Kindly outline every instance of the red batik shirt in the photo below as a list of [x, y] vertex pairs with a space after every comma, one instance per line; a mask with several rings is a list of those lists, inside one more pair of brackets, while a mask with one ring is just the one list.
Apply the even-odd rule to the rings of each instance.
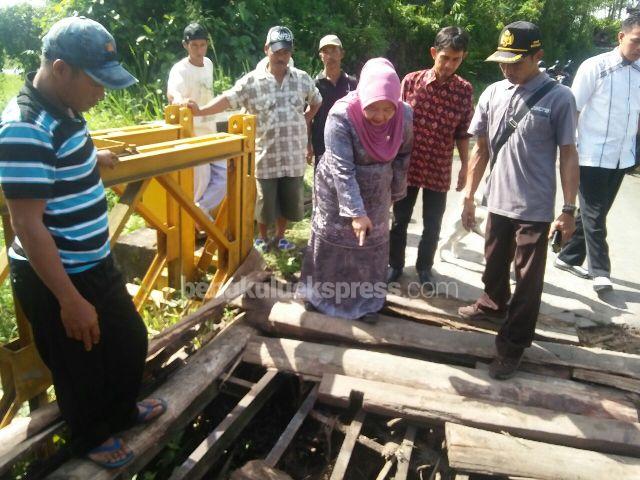
[[408, 173], [408, 185], [424, 188], [440, 192], [446, 192], [450, 189], [453, 151], [456, 139], [469, 137], [467, 131], [473, 115], [473, 88], [470, 83], [455, 74], [443, 83], [436, 82], [435, 72], [431, 69], [409, 73], [402, 82], [402, 99], [413, 108], [414, 143]]

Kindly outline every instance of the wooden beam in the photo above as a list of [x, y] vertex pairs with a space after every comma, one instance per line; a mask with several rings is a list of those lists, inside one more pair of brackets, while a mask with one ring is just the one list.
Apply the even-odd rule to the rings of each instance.
[[622, 390], [635, 393], [640, 395], [640, 380], [599, 372], [581, 369], [573, 369], [573, 378], [575, 379], [612, 387]]
[[493, 475], [504, 475], [535, 478], [541, 480], [558, 480], [609, 479], [630, 480], [639, 478], [640, 468], [640, 459], [605, 454], [567, 447], [547, 444], [459, 425], [447, 423], [445, 429], [449, 464], [452, 468], [470, 472]]
[[295, 340], [255, 337], [246, 347], [244, 355], [245, 361], [271, 368], [319, 377], [325, 374], [338, 374], [428, 389], [443, 393], [459, 395], [479, 399], [546, 408], [550, 410], [631, 421], [638, 421], [637, 410], [624, 394], [613, 390], [605, 397], [600, 390], [595, 391], [587, 385], [560, 379], [549, 381], [515, 377], [507, 381], [500, 381], [490, 378], [488, 373], [469, 368], [453, 366], [371, 351], [339, 347]]
[[556, 412], [547, 409], [519, 406], [470, 398], [433, 391], [338, 375], [325, 375], [320, 385], [319, 394], [321, 401], [342, 407], [349, 406], [352, 390], [363, 394], [362, 408], [369, 413], [394, 417], [398, 416], [422, 423], [441, 424], [447, 422], [461, 424], [498, 432], [503, 431], [524, 438], [574, 447], [624, 455], [640, 456], [640, 423], [624, 422]]
[[[405, 317], [410, 317], [415, 320], [435, 325], [448, 326], [461, 330], [476, 331], [488, 331], [497, 332], [499, 326], [495, 323], [486, 320], [466, 321], [461, 319], [457, 313], [459, 307], [469, 304], [451, 296], [445, 297], [436, 296], [428, 299], [418, 298], [411, 298], [390, 294], [386, 297], [385, 312]], [[543, 314], [539, 314], [535, 332], [535, 339], [544, 341], [574, 345], [579, 345], [580, 341], [575, 326]]]
[[249, 391], [234, 408], [203, 442], [197, 447], [181, 465], [175, 468], [169, 480], [196, 480], [204, 477], [223, 452], [232, 443], [271, 396], [277, 387], [278, 382], [276, 382], [277, 370], [268, 370], [263, 376]]
[[239, 322], [230, 326], [192, 356], [184, 367], [169, 378], [167, 382], [149, 396], [165, 398], [168, 403], [168, 410], [155, 421], [146, 425], [140, 425], [122, 433], [123, 442], [135, 452], [135, 457], [127, 466], [115, 471], [109, 471], [98, 466], [89, 460], [76, 458], [66, 463], [46, 478], [53, 480], [104, 480], [116, 478], [120, 475], [133, 475], [144, 467], [165, 445], [170, 439], [174, 432], [186, 426], [217, 394], [217, 379], [242, 351], [248, 340], [255, 332], [252, 328]]
[[349, 427], [331, 474], [330, 480], [343, 480], [346, 474], [349, 462], [360, 432], [363, 426], [366, 415], [363, 410], [359, 410]]
[[[306, 312], [301, 304], [294, 302], [290, 303], [278, 302], [271, 309], [267, 299], [265, 304], [270, 312], [267, 318], [256, 313], [253, 320], [259, 328], [275, 333], [310, 338], [332, 339], [367, 345], [393, 346], [420, 351], [462, 355], [478, 358], [491, 359], [495, 354], [495, 336], [474, 332], [465, 332], [448, 330], [392, 317], [382, 316], [376, 325], [368, 325], [312, 312]], [[545, 342], [535, 342], [525, 352], [523, 360], [527, 362], [546, 365], [556, 365], [611, 373], [640, 379], [640, 356], [618, 352]], [[254, 306], [259, 311], [259, 306], [254, 301]]]
[[64, 422], [60, 421], [49, 426], [35, 435], [17, 445], [6, 454], [0, 457], [0, 476], [4, 475], [18, 462], [34, 451], [47, 440], [56, 432], [62, 429]]
[[118, 202], [109, 213], [109, 230], [110, 244], [113, 249], [120, 235], [132, 213], [134, 212], [139, 201], [147, 186], [149, 185], [150, 179], [146, 179], [131, 183], [127, 185]]
[[291, 442], [302, 424], [313, 407], [317, 398], [319, 385], [315, 385], [291, 420], [266, 458], [265, 463], [271, 467], [275, 467]]
[[393, 456], [387, 460], [386, 461], [381, 470], [376, 478], [376, 480], [385, 480], [389, 474], [396, 460], [397, 459]]
[[397, 468], [394, 480], [407, 480], [411, 457], [414, 447], [415, 437], [418, 429], [413, 425], [409, 425], [400, 448], [400, 455], [398, 459]]
[[0, 456], [4, 456], [20, 443], [39, 433], [46, 428], [57, 421], [60, 416], [59, 410], [56, 401], [31, 412], [30, 417], [16, 417], [5, 427], [0, 430]]
[[[337, 417], [329, 417], [315, 410], [311, 410], [309, 417], [327, 426], [331, 429], [335, 428], [336, 429], [343, 434], [346, 435], [348, 431], [348, 427], [341, 423]], [[384, 457], [384, 446], [372, 439], [362, 434], [357, 437], [357, 442], [377, 453], [377, 454]]]

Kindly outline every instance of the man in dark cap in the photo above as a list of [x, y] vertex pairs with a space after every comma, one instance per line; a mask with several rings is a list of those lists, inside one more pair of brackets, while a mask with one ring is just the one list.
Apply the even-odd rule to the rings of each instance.
[[264, 48], [267, 62], [260, 62], [256, 68], [238, 80], [234, 86], [207, 104], [200, 106], [193, 102], [189, 103], [196, 116], [214, 114], [229, 108], [241, 108], [257, 116], [255, 173], [257, 184], [256, 218], [259, 229], [259, 236], [253, 244], [258, 250], [264, 251], [269, 247], [268, 228], [275, 224], [274, 246], [282, 252], [296, 247], [284, 237], [288, 221], [300, 221], [303, 217], [303, 177], [306, 166], [306, 147], [311, 120], [321, 105], [322, 98], [310, 75], [290, 65], [293, 49], [293, 34], [287, 27], [276, 26], [269, 29]]
[[137, 403], [147, 349], [147, 331], [128, 294], [122, 276], [115, 267], [110, 254], [106, 198], [98, 166], [113, 166], [117, 159], [111, 152], [97, 152], [81, 114], [103, 99], [105, 88], [122, 89], [138, 82], [117, 60], [115, 40], [101, 24], [83, 17], [70, 17], [57, 22], [44, 37], [41, 65], [37, 72], [28, 74], [25, 85], [17, 96], [8, 103], [0, 123], [0, 183], [7, 203], [16, 237], [9, 250], [11, 281], [17, 299], [32, 327], [37, 350], [52, 374], [60, 411], [70, 428], [72, 449], [107, 468], [119, 467], [132, 460], [133, 454], [114, 434], [139, 422], [149, 421], [164, 412], [166, 405], [160, 399], [148, 399]]
[[[576, 110], [575, 100], [569, 88], [556, 83], [536, 66], [543, 55], [541, 36], [537, 26], [524, 20], [507, 25], [501, 32], [498, 49], [486, 60], [499, 63], [505, 80], [492, 84], [482, 93], [468, 132], [476, 137], [476, 145], [471, 156], [466, 186], [464, 192], [463, 224], [470, 230], [475, 223], [474, 195], [489, 163], [490, 173], [486, 187], [489, 215], [486, 228], [485, 249], [486, 266], [483, 276], [484, 292], [474, 304], [459, 309], [460, 316], [466, 319], [487, 319], [502, 322], [496, 341], [497, 354], [490, 366], [489, 373], [493, 378], [506, 379], [515, 374], [525, 350], [532, 343], [542, 295], [548, 239], [555, 230], [560, 231], [564, 242], [569, 239], [575, 229], [575, 202], [579, 180], [578, 158], [575, 144]], [[556, 182], [556, 155], [559, 147], [560, 153], [560, 172], [564, 201], [561, 213], [555, 218], [554, 205]], [[510, 289], [510, 264], [514, 262], [516, 286], [512, 295]]]
[[[198, 23], [191, 23], [184, 28], [182, 44], [188, 55], [175, 64], [170, 71], [167, 84], [167, 96], [170, 103], [175, 104], [185, 104], [192, 100], [201, 106], [213, 100], [213, 83], [214, 71], [213, 62], [207, 57], [208, 41], [209, 36], [207, 30]], [[227, 160], [220, 161], [194, 166], [194, 201], [209, 218], [213, 219], [212, 214], [221, 202], [226, 194], [227, 173]], [[194, 118], [194, 132], [195, 136], [216, 133], [216, 124], [214, 116], [203, 116]]]

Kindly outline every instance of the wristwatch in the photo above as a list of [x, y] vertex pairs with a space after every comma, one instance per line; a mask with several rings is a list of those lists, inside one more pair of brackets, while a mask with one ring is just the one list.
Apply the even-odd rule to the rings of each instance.
[[574, 204], [564, 204], [562, 208], [562, 213], [565, 213], [570, 215], [575, 216], [576, 210], [577, 210], [577, 206]]

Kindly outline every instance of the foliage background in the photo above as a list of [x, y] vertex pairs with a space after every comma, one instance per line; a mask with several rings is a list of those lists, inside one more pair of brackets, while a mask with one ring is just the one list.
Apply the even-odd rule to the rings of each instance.
[[[468, 29], [472, 39], [469, 58], [460, 71], [474, 83], [483, 84], [498, 77], [496, 66], [482, 62], [494, 49], [500, 29], [506, 24], [517, 19], [533, 21], [541, 27], [548, 59], [574, 59], [577, 63], [594, 53], [594, 35], [602, 31], [610, 43], [616, 39], [615, 15], [620, 13], [619, 0], [524, 0], [517, 2], [502, 0], [239, 0], [51, 0], [41, 9], [22, 4], [0, 10], [0, 57], [18, 64], [26, 70], [36, 67], [41, 34], [54, 22], [67, 15], [84, 15], [103, 23], [115, 36], [122, 59], [135, 72], [148, 93], [163, 92], [169, 68], [184, 54], [181, 44], [182, 29], [191, 21], [199, 21], [208, 28], [212, 42], [210, 55], [217, 66], [217, 91], [227, 87], [231, 81], [252, 68], [263, 56], [264, 38], [269, 27], [278, 24], [288, 25], [294, 31], [296, 50], [294, 56], [297, 66], [313, 74], [321, 68], [316, 52], [318, 39], [329, 32], [338, 34], [346, 47], [345, 68], [357, 74], [367, 58], [383, 55], [391, 59], [401, 75], [429, 64], [428, 50], [438, 29], [455, 23]], [[597, 19], [594, 12], [609, 12], [609, 17]], [[159, 101], [147, 96], [147, 101]]]

